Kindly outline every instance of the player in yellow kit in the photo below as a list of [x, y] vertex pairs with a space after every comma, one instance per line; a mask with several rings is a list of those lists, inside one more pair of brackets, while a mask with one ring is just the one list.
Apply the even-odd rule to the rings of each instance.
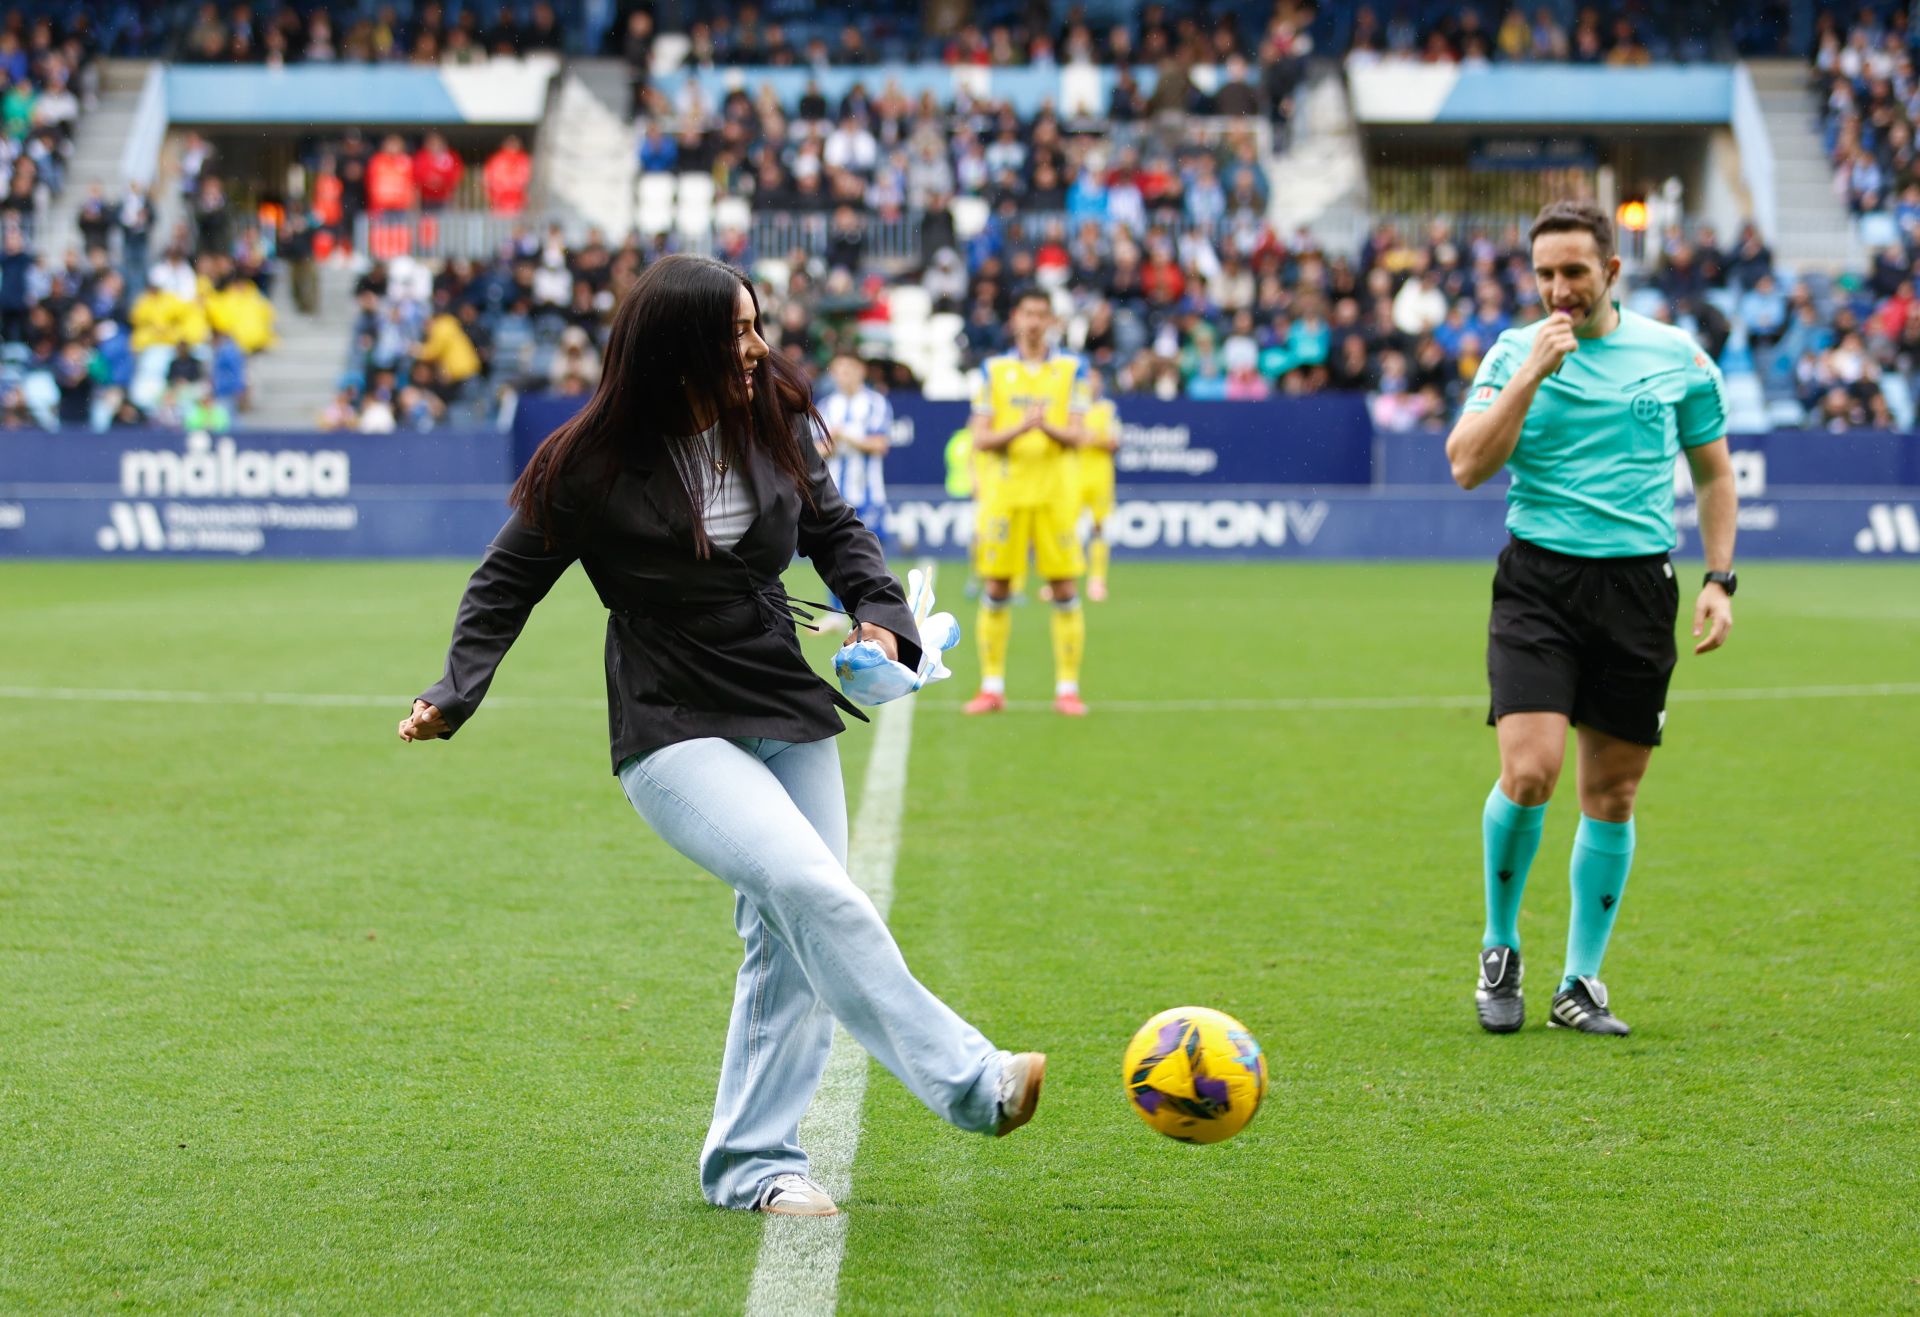
[[1005, 670], [1011, 631], [1010, 590], [1031, 549], [1039, 575], [1049, 583], [1056, 676], [1054, 709], [1078, 717], [1086, 712], [1077, 685], [1086, 627], [1076, 586], [1085, 566], [1077, 534], [1079, 493], [1076, 451], [1083, 442], [1087, 404], [1085, 363], [1080, 357], [1048, 347], [1055, 316], [1046, 293], [1031, 289], [1016, 298], [1010, 321], [1014, 351], [988, 359], [976, 374], [970, 427], [976, 452], [976, 569], [983, 583], [977, 629], [982, 675], [981, 690], [964, 709], [970, 714], [995, 712], [1005, 708]]
[[1098, 372], [1089, 373], [1089, 403], [1085, 424], [1085, 441], [1078, 452], [1079, 513], [1091, 513], [1091, 528], [1088, 541], [1087, 597], [1095, 603], [1107, 599], [1107, 581], [1110, 558], [1107, 524], [1114, 510], [1116, 485], [1114, 455], [1119, 445], [1120, 425], [1114, 402], [1102, 396], [1102, 378]]

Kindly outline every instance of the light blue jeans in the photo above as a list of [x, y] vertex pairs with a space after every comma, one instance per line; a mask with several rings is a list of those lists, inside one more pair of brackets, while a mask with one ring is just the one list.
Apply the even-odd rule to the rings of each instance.
[[718, 1207], [750, 1208], [767, 1178], [810, 1168], [797, 1140], [799, 1124], [824, 1072], [835, 1019], [934, 1113], [965, 1131], [990, 1132], [997, 1122], [996, 1087], [1007, 1057], [913, 977], [882, 918], [846, 871], [848, 827], [837, 748], [831, 739], [808, 743], [707, 738], [670, 745], [622, 763], [619, 778], [634, 808], [671, 846], [735, 888], [735, 924], [746, 946], [738, 975], [714, 1116], [701, 1158], [702, 1193]]

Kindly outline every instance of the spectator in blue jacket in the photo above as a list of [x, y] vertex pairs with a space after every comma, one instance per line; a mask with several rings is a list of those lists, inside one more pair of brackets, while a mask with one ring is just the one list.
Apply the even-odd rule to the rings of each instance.
[[247, 393], [246, 356], [232, 338], [222, 333], [215, 333], [213, 340], [211, 379], [213, 396], [218, 402], [235, 411], [240, 410]]
[[677, 163], [679, 151], [678, 143], [663, 131], [658, 120], [650, 120], [638, 146], [638, 161], [641, 171], [647, 173], [671, 172]]

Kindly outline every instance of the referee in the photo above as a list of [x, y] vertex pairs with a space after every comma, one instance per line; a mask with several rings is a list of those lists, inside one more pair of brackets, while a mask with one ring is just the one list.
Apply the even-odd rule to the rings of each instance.
[[1517, 911], [1564, 757], [1569, 725], [1577, 727], [1579, 821], [1571, 861], [1572, 905], [1564, 969], [1548, 1024], [1594, 1034], [1626, 1035], [1598, 975], [1635, 851], [1634, 798], [1663, 730], [1679, 597], [1674, 567], [1674, 459], [1684, 451], [1693, 474], [1707, 571], [1692, 619], [1696, 655], [1721, 647], [1731, 630], [1736, 500], [1728, 453], [1723, 383], [1717, 367], [1685, 332], [1622, 309], [1613, 296], [1621, 267], [1609, 218], [1590, 202], [1553, 202], [1541, 210], [1528, 233], [1545, 319], [1501, 334], [1481, 364], [1446, 450], [1456, 482], [1471, 490], [1506, 468], [1511, 474], [1506, 524], [1512, 536], [1495, 570], [1487, 663], [1502, 772], [1483, 810], [1486, 921], [1476, 995], [1480, 1025], [1496, 1034], [1517, 1031], [1525, 1021]]

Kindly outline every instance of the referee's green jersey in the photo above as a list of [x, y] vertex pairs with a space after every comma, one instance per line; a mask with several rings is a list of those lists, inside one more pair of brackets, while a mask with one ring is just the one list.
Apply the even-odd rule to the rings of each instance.
[[[1682, 448], [1712, 443], [1726, 434], [1727, 409], [1721, 371], [1683, 330], [1622, 309], [1618, 328], [1604, 337], [1579, 339], [1578, 349], [1537, 389], [1507, 468], [1511, 475], [1506, 525], [1516, 537], [1570, 556], [1608, 558], [1664, 553], [1674, 548], [1674, 463]], [[1543, 321], [1502, 333], [1480, 364], [1462, 413], [1486, 411], [1528, 356]]]

